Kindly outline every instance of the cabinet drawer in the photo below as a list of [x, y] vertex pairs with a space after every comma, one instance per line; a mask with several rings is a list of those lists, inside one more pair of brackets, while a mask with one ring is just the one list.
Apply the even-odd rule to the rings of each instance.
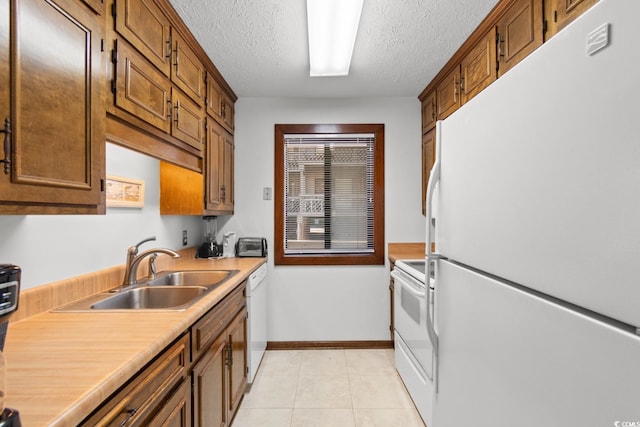
[[186, 333], [174, 344], [166, 350], [149, 366], [143, 370], [132, 380], [104, 404], [92, 415], [81, 424], [85, 426], [130, 426], [147, 425], [147, 420], [160, 409], [164, 400], [174, 388], [177, 383], [186, 376], [187, 354], [189, 337]]
[[246, 281], [214, 307], [191, 328], [192, 340], [192, 344], [191, 352], [193, 361], [197, 360], [199, 353], [203, 352], [230, 323], [236, 313], [240, 311], [246, 304], [245, 293]]

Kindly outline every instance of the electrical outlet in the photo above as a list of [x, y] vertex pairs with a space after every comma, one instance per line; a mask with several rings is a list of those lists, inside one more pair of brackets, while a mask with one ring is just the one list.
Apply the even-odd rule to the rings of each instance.
[[263, 190], [263, 200], [271, 200], [272, 196], [272, 188], [268, 187], [264, 187]]
[[188, 235], [187, 230], [183, 230], [182, 235], [182, 242], [183, 246], [187, 246], [188, 242]]

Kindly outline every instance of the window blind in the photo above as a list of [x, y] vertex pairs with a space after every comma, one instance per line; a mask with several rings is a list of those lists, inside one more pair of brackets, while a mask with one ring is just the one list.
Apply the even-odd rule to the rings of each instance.
[[375, 134], [284, 134], [285, 199], [284, 249], [286, 254], [369, 253], [374, 251], [374, 157]]

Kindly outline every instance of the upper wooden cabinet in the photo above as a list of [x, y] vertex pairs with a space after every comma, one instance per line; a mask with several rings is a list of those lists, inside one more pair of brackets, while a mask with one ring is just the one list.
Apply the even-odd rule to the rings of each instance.
[[200, 105], [204, 104], [205, 90], [205, 79], [206, 71], [202, 63], [176, 30], [172, 31], [173, 55], [173, 63], [171, 71], [171, 80], [185, 93], [191, 97], [194, 101]]
[[209, 120], [207, 128], [206, 157], [205, 169], [208, 171], [207, 178], [205, 185], [205, 210], [211, 214], [232, 214], [234, 209], [234, 141], [232, 135], [225, 130], [215, 122]]
[[518, 0], [509, 7], [498, 21], [497, 25], [498, 31], [498, 76], [502, 75], [523, 59], [540, 46], [543, 44], [543, 23], [542, 0]]
[[96, 13], [100, 15], [104, 14], [105, 8], [105, 0], [83, 0], [84, 3], [88, 6]]
[[172, 116], [171, 85], [169, 79], [126, 42], [116, 40], [112, 56], [116, 68], [115, 76], [112, 82], [112, 90], [115, 95], [115, 105], [167, 133], [171, 132]]
[[547, 23], [547, 31], [545, 35], [545, 40], [547, 40], [565, 27], [571, 22], [591, 7], [596, 4], [598, 0], [545, 0], [544, 6], [545, 14], [545, 20]]
[[461, 65], [461, 88], [462, 104], [467, 102], [489, 85], [496, 80], [497, 76], [496, 70], [497, 66], [496, 57], [496, 28], [494, 27], [480, 40], [462, 60]]
[[460, 85], [460, 67], [456, 66], [452, 71], [443, 78], [436, 88], [437, 119], [442, 121], [461, 106]]
[[104, 32], [102, 21], [94, 12], [75, 0], [58, 0], [54, 3], [46, 0], [13, 0], [0, 3], [0, 128], [6, 122], [11, 132], [0, 134], [0, 138], [6, 138], [6, 151], [0, 144], [0, 158], [5, 162], [0, 165], [0, 213], [104, 213], [104, 141], [105, 135], [104, 66], [101, 42]]
[[437, 118], [436, 109], [437, 109], [436, 100], [436, 94], [435, 90], [428, 93], [422, 102], [422, 128], [423, 134], [427, 132], [435, 126]]
[[205, 126], [205, 115], [202, 107], [181, 93], [179, 89], [173, 88], [172, 92], [173, 112], [173, 121], [171, 129], [171, 134], [182, 141], [201, 151], [203, 149]]
[[230, 132], [233, 132], [234, 128], [234, 103], [230, 96], [223, 90], [221, 86], [210, 73], [207, 76], [207, 88], [206, 105], [207, 113]]
[[112, 12], [115, 22], [115, 30], [166, 76], [170, 77], [172, 56], [171, 35], [171, 27], [168, 19], [157, 6], [153, 0], [115, 0], [112, 7]]

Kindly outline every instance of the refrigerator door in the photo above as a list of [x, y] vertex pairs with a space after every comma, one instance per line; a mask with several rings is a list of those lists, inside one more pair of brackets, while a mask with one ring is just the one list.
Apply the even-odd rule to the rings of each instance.
[[438, 285], [436, 289], [436, 325], [440, 335], [439, 391], [435, 398], [433, 427], [477, 426], [482, 427], [514, 427], [618, 426], [640, 421], [640, 408], [638, 401], [640, 382], [640, 337], [540, 298], [508, 285], [446, 261], [439, 261]]
[[[638, 113], [640, 109], [640, 28], [636, 20], [640, 13], [640, 0], [603, 0], [443, 122], [441, 128], [439, 191], [437, 195], [436, 248], [444, 256], [640, 328], [640, 268], [640, 137]], [[607, 46], [592, 54], [587, 54], [587, 48], [599, 42]]]

